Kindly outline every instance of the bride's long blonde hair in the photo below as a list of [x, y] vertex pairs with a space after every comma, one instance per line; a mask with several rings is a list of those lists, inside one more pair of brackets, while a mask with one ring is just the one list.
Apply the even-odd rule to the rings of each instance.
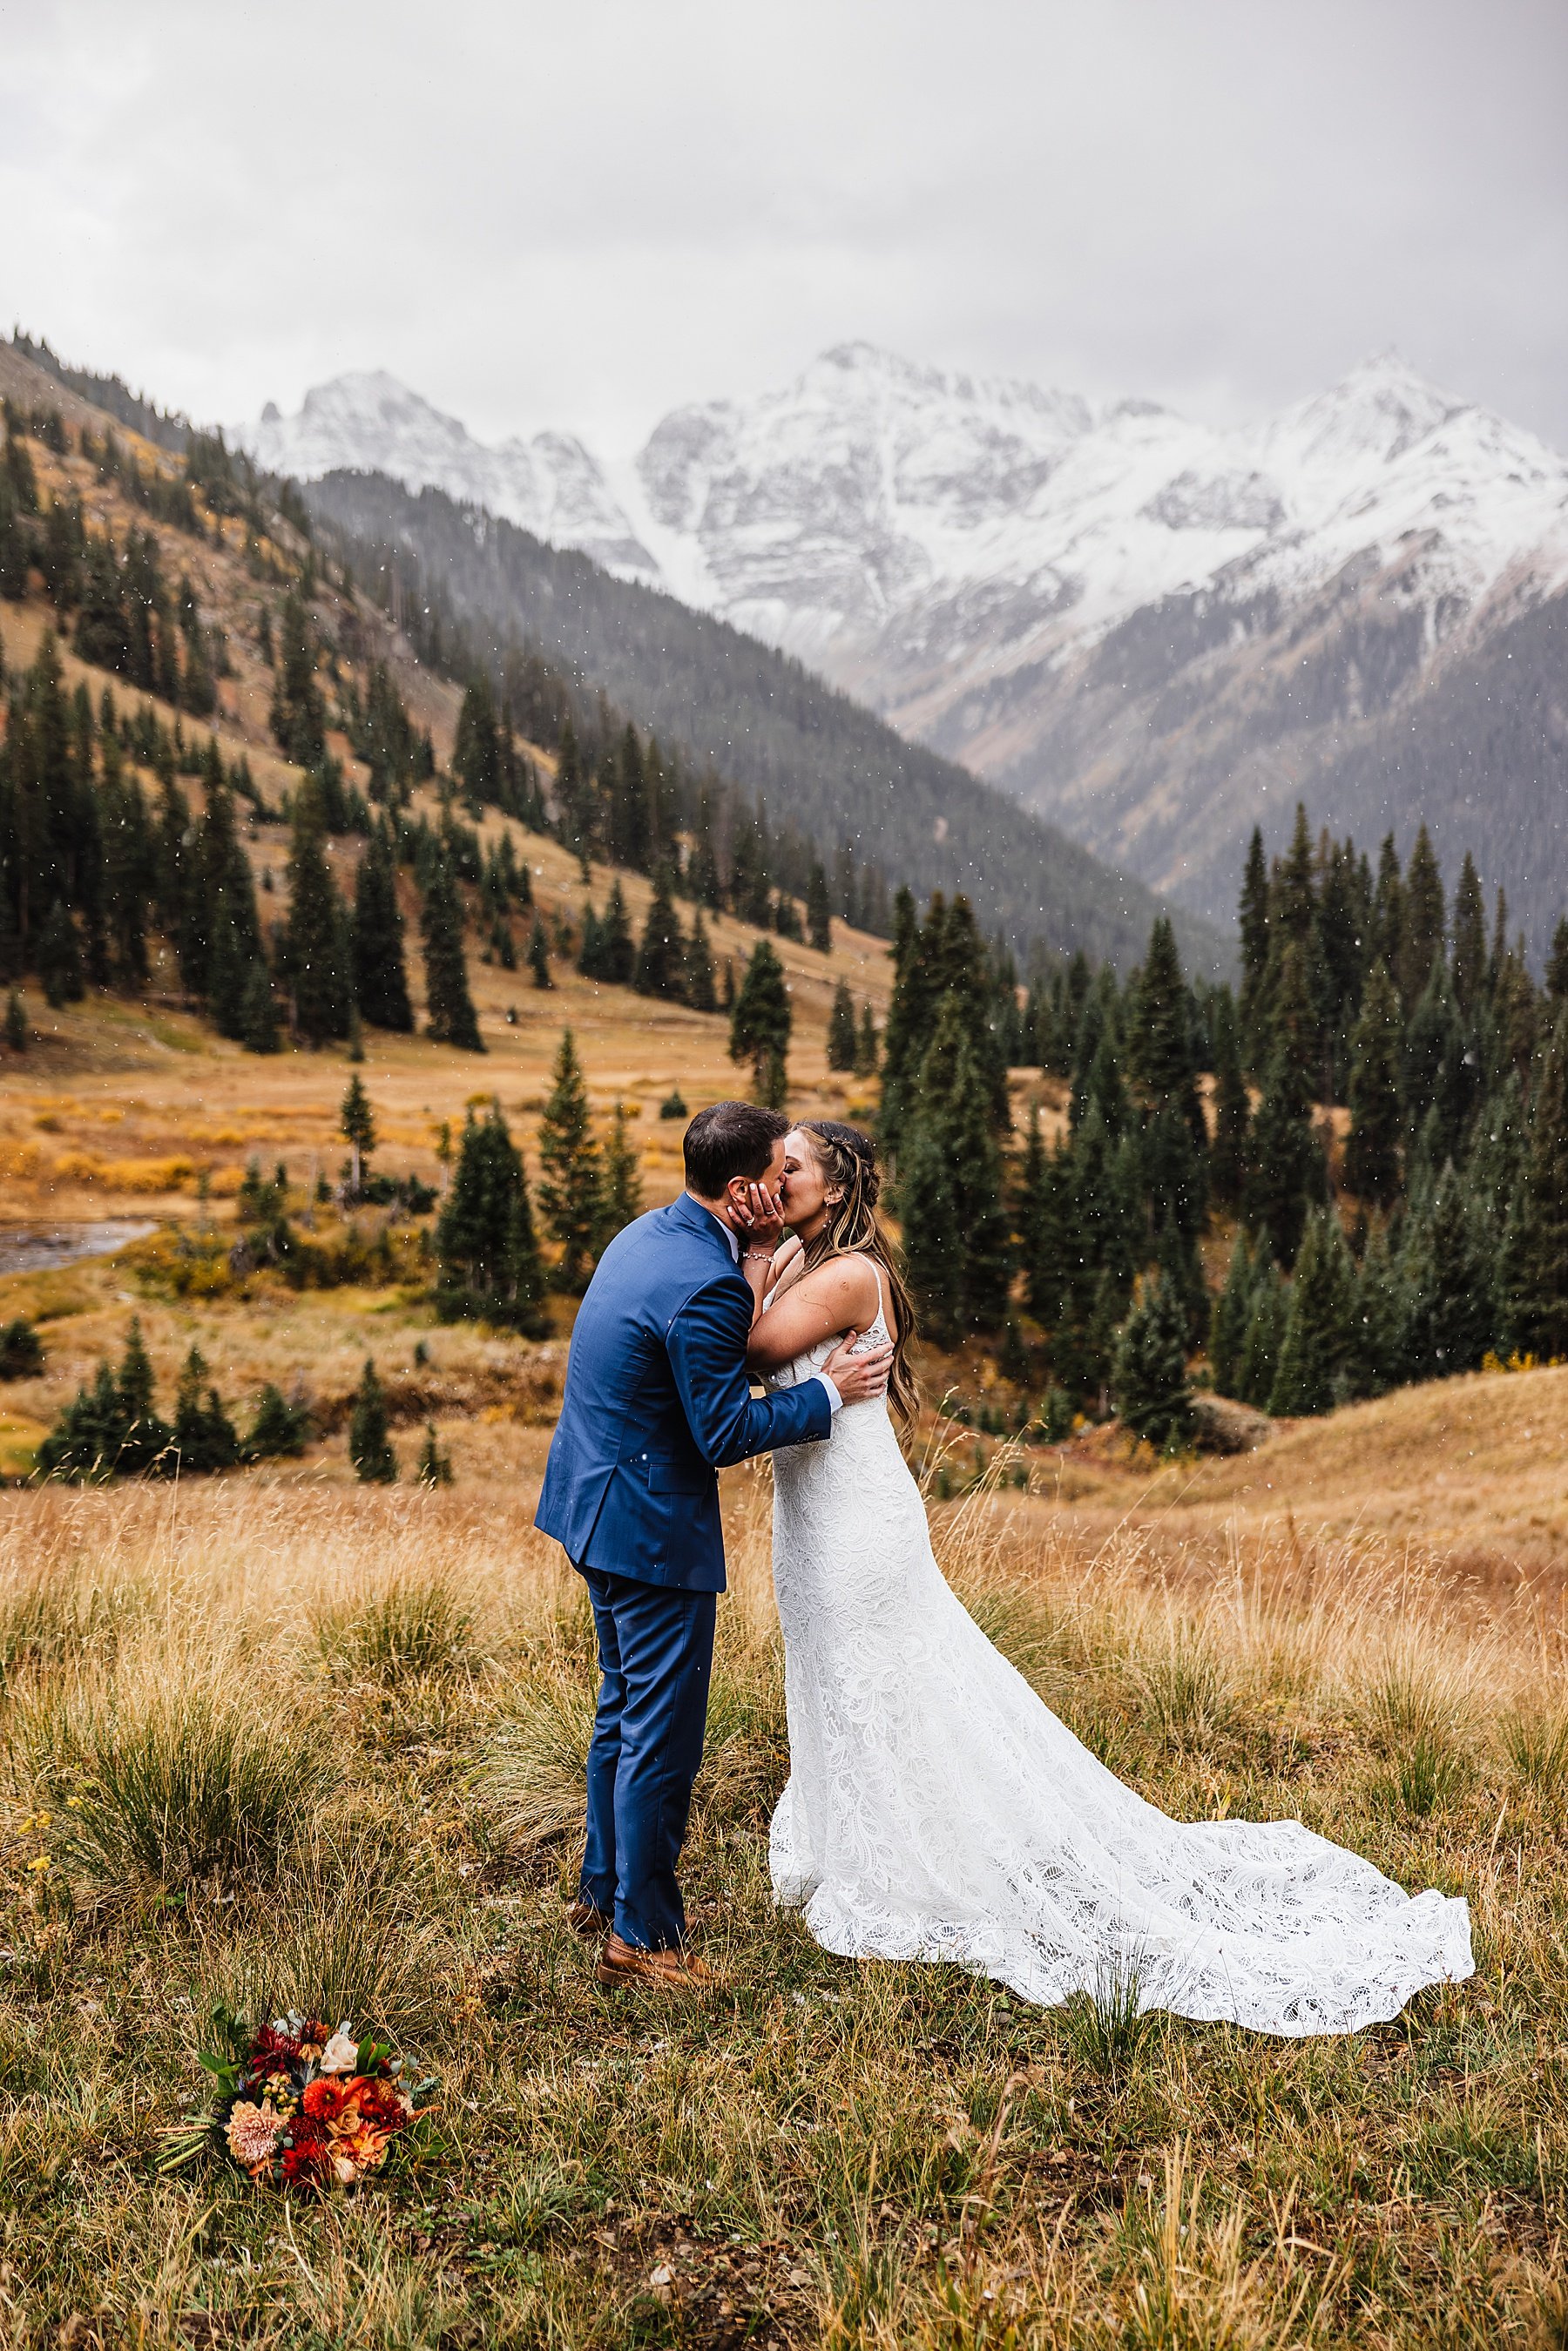
[[875, 1212], [882, 1182], [873, 1144], [859, 1128], [833, 1120], [799, 1121], [800, 1130], [809, 1135], [828, 1191], [837, 1190], [840, 1197], [829, 1205], [825, 1223], [803, 1253], [807, 1271], [833, 1256], [854, 1253], [871, 1258], [880, 1268], [897, 1326], [888, 1386], [889, 1402], [903, 1432], [907, 1436], [918, 1417], [919, 1390], [908, 1356], [915, 1326], [913, 1306], [891, 1243]]

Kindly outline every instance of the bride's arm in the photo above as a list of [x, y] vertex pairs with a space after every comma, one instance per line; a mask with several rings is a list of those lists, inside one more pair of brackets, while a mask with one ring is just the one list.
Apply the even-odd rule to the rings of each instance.
[[747, 1352], [747, 1367], [755, 1371], [769, 1371], [789, 1363], [825, 1338], [868, 1328], [877, 1312], [881, 1299], [874, 1271], [864, 1259], [850, 1256], [828, 1259], [779, 1297], [753, 1326]]

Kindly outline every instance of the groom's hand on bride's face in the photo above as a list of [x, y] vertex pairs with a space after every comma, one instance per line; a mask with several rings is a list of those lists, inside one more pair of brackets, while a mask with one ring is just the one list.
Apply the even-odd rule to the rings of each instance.
[[822, 1367], [826, 1377], [838, 1388], [842, 1404], [848, 1405], [873, 1399], [885, 1394], [894, 1351], [891, 1342], [859, 1355], [849, 1353], [860, 1334], [852, 1328]]

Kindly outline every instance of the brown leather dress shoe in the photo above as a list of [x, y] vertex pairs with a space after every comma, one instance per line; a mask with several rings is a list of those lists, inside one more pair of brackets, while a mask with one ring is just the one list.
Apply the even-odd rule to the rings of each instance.
[[612, 1919], [586, 1898], [580, 1896], [568, 1906], [565, 1912], [566, 1922], [572, 1931], [585, 1939], [591, 1940], [611, 1932]]
[[699, 1958], [684, 1949], [643, 1949], [632, 1946], [612, 1930], [602, 1948], [595, 1975], [601, 1985], [642, 1985], [663, 1990], [693, 1991], [713, 1987], [716, 1979]]

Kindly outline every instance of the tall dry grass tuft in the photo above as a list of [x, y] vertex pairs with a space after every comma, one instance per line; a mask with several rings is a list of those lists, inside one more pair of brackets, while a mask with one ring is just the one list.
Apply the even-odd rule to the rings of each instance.
[[197, 1975], [208, 1995], [256, 2020], [294, 2011], [336, 2022], [349, 2016], [361, 2032], [373, 2028], [398, 2042], [414, 2043], [448, 2024], [460, 1993], [461, 1959], [423, 1868], [384, 1815], [350, 1813], [308, 1825], [281, 1869], [262, 1909], [211, 1913], [197, 1960]]
[[1189, 2140], [1178, 2139], [1165, 2153], [1163, 2193], [1128, 2201], [1122, 2230], [1128, 2280], [1121, 2300], [1121, 2341], [1128, 2351], [1282, 2351], [1303, 2339], [1295, 2329], [1314, 2282], [1309, 2273], [1299, 2273], [1292, 2291], [1268, 2273], [1273, 2263], [1247, 2257], [1248, 2209], [1242, 2199], [1220, 2203], [1217, 2211], [1202, 2168], [1193, 2169]]
[[311, 1620], [315, 1641], [328, 1673], [340, 1677], [390, 1686], [408, 1678], [452, 1674], [475, 1662], [476, 1608], [447, 1577], [436, 1572], [419, 1575], [393, 1573], [371, 1592], [350, 1601], [336, 1600], [316, 1610]]
[[120, 1659], [110, 1673], [24, 1692], [12, 1708], [6, 1730], [14, 1771], [35, 1798], [47, 1799], [58, 1823], [56, 1850], [71, 1869], [105, 1892], [120, 1896], [273, 1875], [302, 1822], [337, 1776], [314, 1726], [279, 1691], [248, 1687], [241, 1677], [142, 1653]]

